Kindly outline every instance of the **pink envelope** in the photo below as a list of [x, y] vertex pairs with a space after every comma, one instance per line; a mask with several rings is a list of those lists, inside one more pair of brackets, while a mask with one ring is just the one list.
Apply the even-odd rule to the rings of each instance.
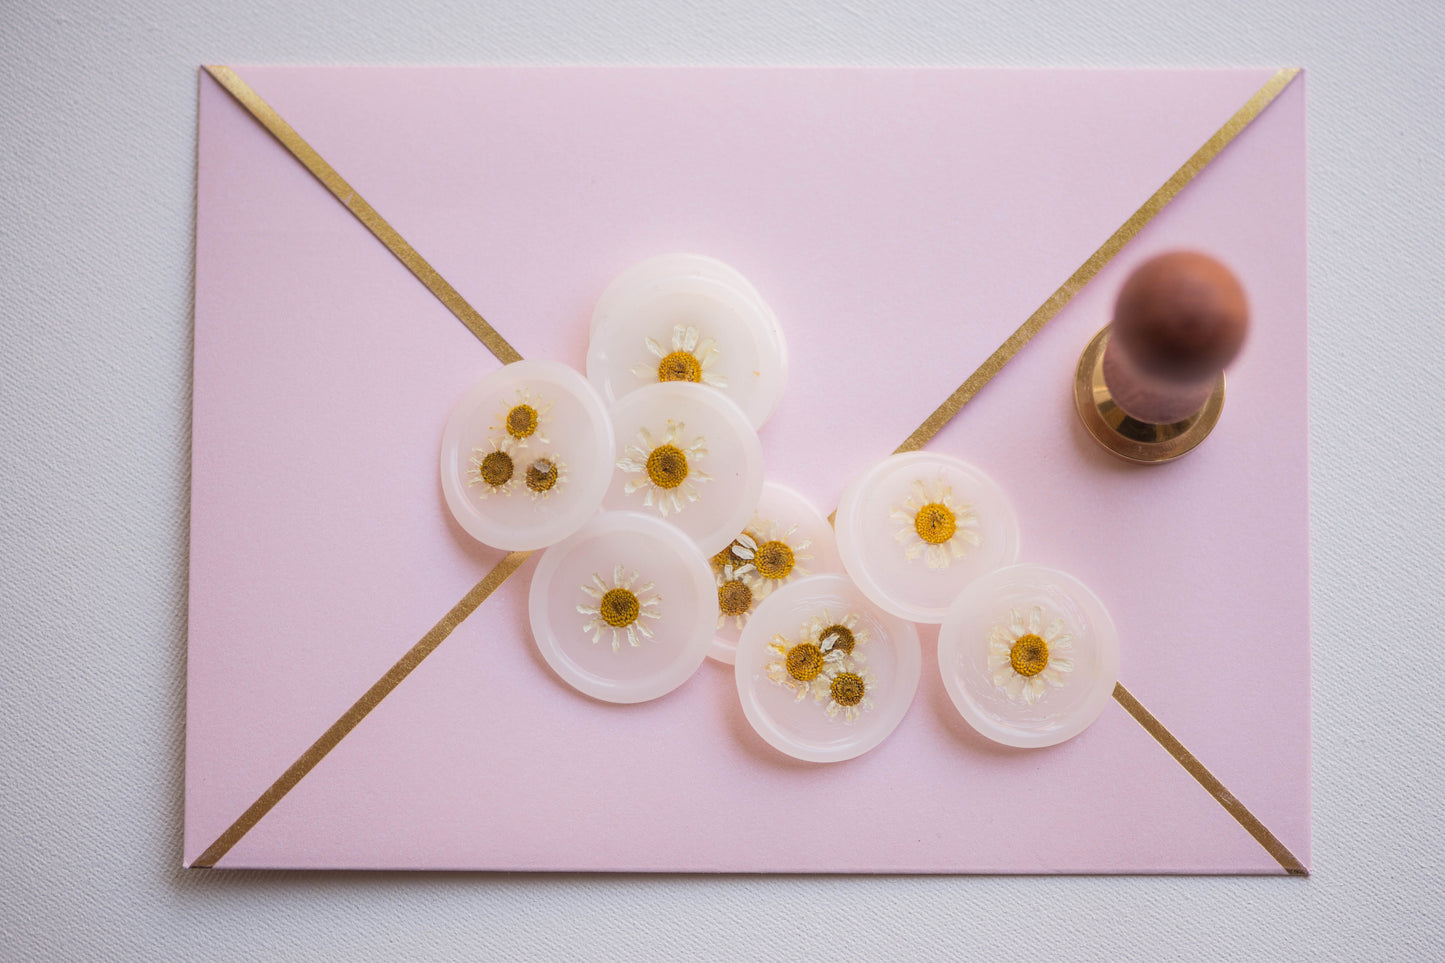
[[[185, 864], [236, 867], [799, 872], [1298, 873], [1309, 865], [1309, 647], [1304, 77], [1277, 71], [982, 71], [947, 69], [239, 68], [234, 73], [347, 181], [340, 201], [211, 74], [201, 75]], [[441, 430], [455, 399], [502, 362], [355, 216], [361, 197], [522, 355], [582, 366], [592, 305], [611, 275], [643, 257], [676, 250], [711, 254], [743, 270], [774, 308], [789, 340], [790, 378], [780, 409], [762, 431], [768, 473], [832, 511], [848, 478], [895, 449], [1029, 318], [1051, 318], [927, 445], [980, 466], [1007, 490], [1020, 516], [1024, 558], [1073, 572], [1107, 603], [1122, 635], [1121, 689], [1091, 729], [1054, 749], [1014, 751], [983, 740], [952, 708], [934, 662], [935, 628], [923, 627], [924, 677], [908, 715], [883, 745], [852, 762], [816, 766], [779, 755], [751, 731], [740, 710], [730, 667], [708, 661], [684, 686], [655, 702], [621, 707], [584, 698], [551, 673], [529, 638], [525, 601], [533, 556], [463, 619], [446, 617], [505, 557], [471, 540], [449, 517], [436, 471]], [[1073, 368], [1132, 266], [1180, 246], [1208, 251], [1233, 266], [1250, 295], [1255, 327], [1231, 378], [1222, 422], [1199, 450], [1168, 466], [1138, 467], [1111, 457], [1086, 436], [1072, 409]], [[1106, 242], [1130, 221], [1138, 233], [1116, 255]]]

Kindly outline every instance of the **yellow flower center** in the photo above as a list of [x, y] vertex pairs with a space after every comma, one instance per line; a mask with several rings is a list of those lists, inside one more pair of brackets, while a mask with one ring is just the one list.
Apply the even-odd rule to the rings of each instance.
[[865, 694], [866, 688], [864, 680], [860, 675], [850, 672], [843, 672], [835, 676], [831, 684], [830, 691], [833, 700], [842, 706], [849, 707], [858, 705], [862, 700]]
[[794, 554], [792, 549], [782, 541], [775, 540], [762, 543], [755, 554], [754, 563], [761, 575], [769, 579], [781, 579], [787, 577], [794, 567]]
[[478, 470], [478, 474], [485, 484], [491, 487], [499, 487], [512, 479], [514, 471], [513, 459], [506, 452], [498, 451], [491, 451], [484, 456]]
[[836, 649], [848, 654], [852, 653], [856, 644], [856, 639], [854, 633], [844, 625], [836, 624], [826, 627], [819, 635], [820, 641], [825, 642], [832, 638], [832, 649]]
[[1010, 661], [1013, 669], [1022, 676], [1031, 677], [1043, 671], [1047, 666], [1049, 659], [1048, 645], [1043, 638], [1035, 634], [1029, 633], [1018, 638], [1013, 644], [1010, 651]]
[[640, 604], [636, 595], [627, 589], [615, 588], [609, 590], [603, 595], [599, 607], [600, 615], [606, 623], [614, 628], [623, 628], [636, 621], [640, 612]]
[[556, 485], [559, 477], [559, 470], [555, 463], [546, 459], [539, 459], [529, 466], [526, 473], [526, 485], [532, 492], [543, 493], [549, 491]]
[[686, 455], [682, 450], [671, 444], [665, 444], [656, 448], [649, 454], [646, 464], [646, 470], [649, 478], [656, 487], [670, 490], [677, 487], [687, 478], [689, 471]]
[[955, 533], [957, 526], [956, 516], [949, 508], [940, 503], [929, 503], [920, 508], [915, 518], [915, 529], [918, 535], [924, 542], [935, 545], [947, 542]]
[[820, 647], [811, 643], [802, 643], [791, 648], [786, 655], [786, 665], [790, 676], [799, 681], [810, 682], [820, 674], [824, 665], [824, 657]]
[[718, 601], [720, 612], [728, 616], [740, 616], [747, 612], [752, 602], [752, 591], [742, 579], [734, 579], [725, 582], [718, 588]]
[[679, 381], [700, 382], [702, 378], [702, 364], [692, 353], [681, 350], [675, 350], [661, 359], [658, 368], [658, 378], [660, 382]]
[[529, 405], [521, 404], [510, 409], [506, 418], [506, 429], [509, 435], [517, 439], [525, 438], [535, 433], [538, 427], [539, 419], [537, 411]]

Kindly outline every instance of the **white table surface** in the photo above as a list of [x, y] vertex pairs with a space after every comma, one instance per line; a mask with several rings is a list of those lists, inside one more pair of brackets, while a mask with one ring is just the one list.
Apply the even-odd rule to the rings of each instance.
[[[376, 0], [206, 3], [134, 0], [128, 13], [91, 13], [92, 4], [0, 2], [0, 787], [0, 957], [10, 960], [636, 958], [1262, 958], [1421, 959], [1445, 957], [1442, 905], [1442, 659], [1445, 430], [1442, 426], [1445, 289], [1444, 5], [1415, 2], [1295, 4], [1224, 0], [1205, 5], [1119, 1], [987, 5], [949, 0], [773, 0], [406, 4]], [[1312, 878], [834, 878], [531, 876], [189, 872], [180, 869], [185, 640], [196, 67], [201, 63], [793, 63], [1164, 66], [1303, 65], [1309, 69], [1314, 659], [1314, 857]]]

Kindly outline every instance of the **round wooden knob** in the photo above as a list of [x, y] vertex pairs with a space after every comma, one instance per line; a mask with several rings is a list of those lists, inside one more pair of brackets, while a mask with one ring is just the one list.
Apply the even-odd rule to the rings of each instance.
[[1243, 289], [1232, 272], [1218, 261], [1202, 253], [1182, 251], [1163, 254], [1144, 263], [1127, 280], [1117, 300], [1110, 338], [1103, 358], [1103, 376], [1118, 406], [1133, 418], [1156, 424], [1175, 423], [1201, 410], [1225, 366], [1235, 358], [1245, 339], [1248, 327], [1248, 305]]

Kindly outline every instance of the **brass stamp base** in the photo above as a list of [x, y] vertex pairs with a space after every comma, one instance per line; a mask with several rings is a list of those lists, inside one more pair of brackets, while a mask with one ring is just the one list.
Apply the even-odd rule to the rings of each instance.
[[1104, 447], [1118, 456], [1137, 463], [1153, 464], [1173, 460], [1191, 451], [1207, 437], [1219, 420], [1225, 397], [1225, 379], [1222, 372], [1203, 409], [1184, 420], [1169, 424], [1154, 424], [1133, 419], [1116, 405], [1105, 381], [1102, 370], [1104, 351], [1110, 333], [1107, 326], [1096, 334], [1082, 353], [1076, 370], [1074, 394], [1077, 411], [1086, 429]]

